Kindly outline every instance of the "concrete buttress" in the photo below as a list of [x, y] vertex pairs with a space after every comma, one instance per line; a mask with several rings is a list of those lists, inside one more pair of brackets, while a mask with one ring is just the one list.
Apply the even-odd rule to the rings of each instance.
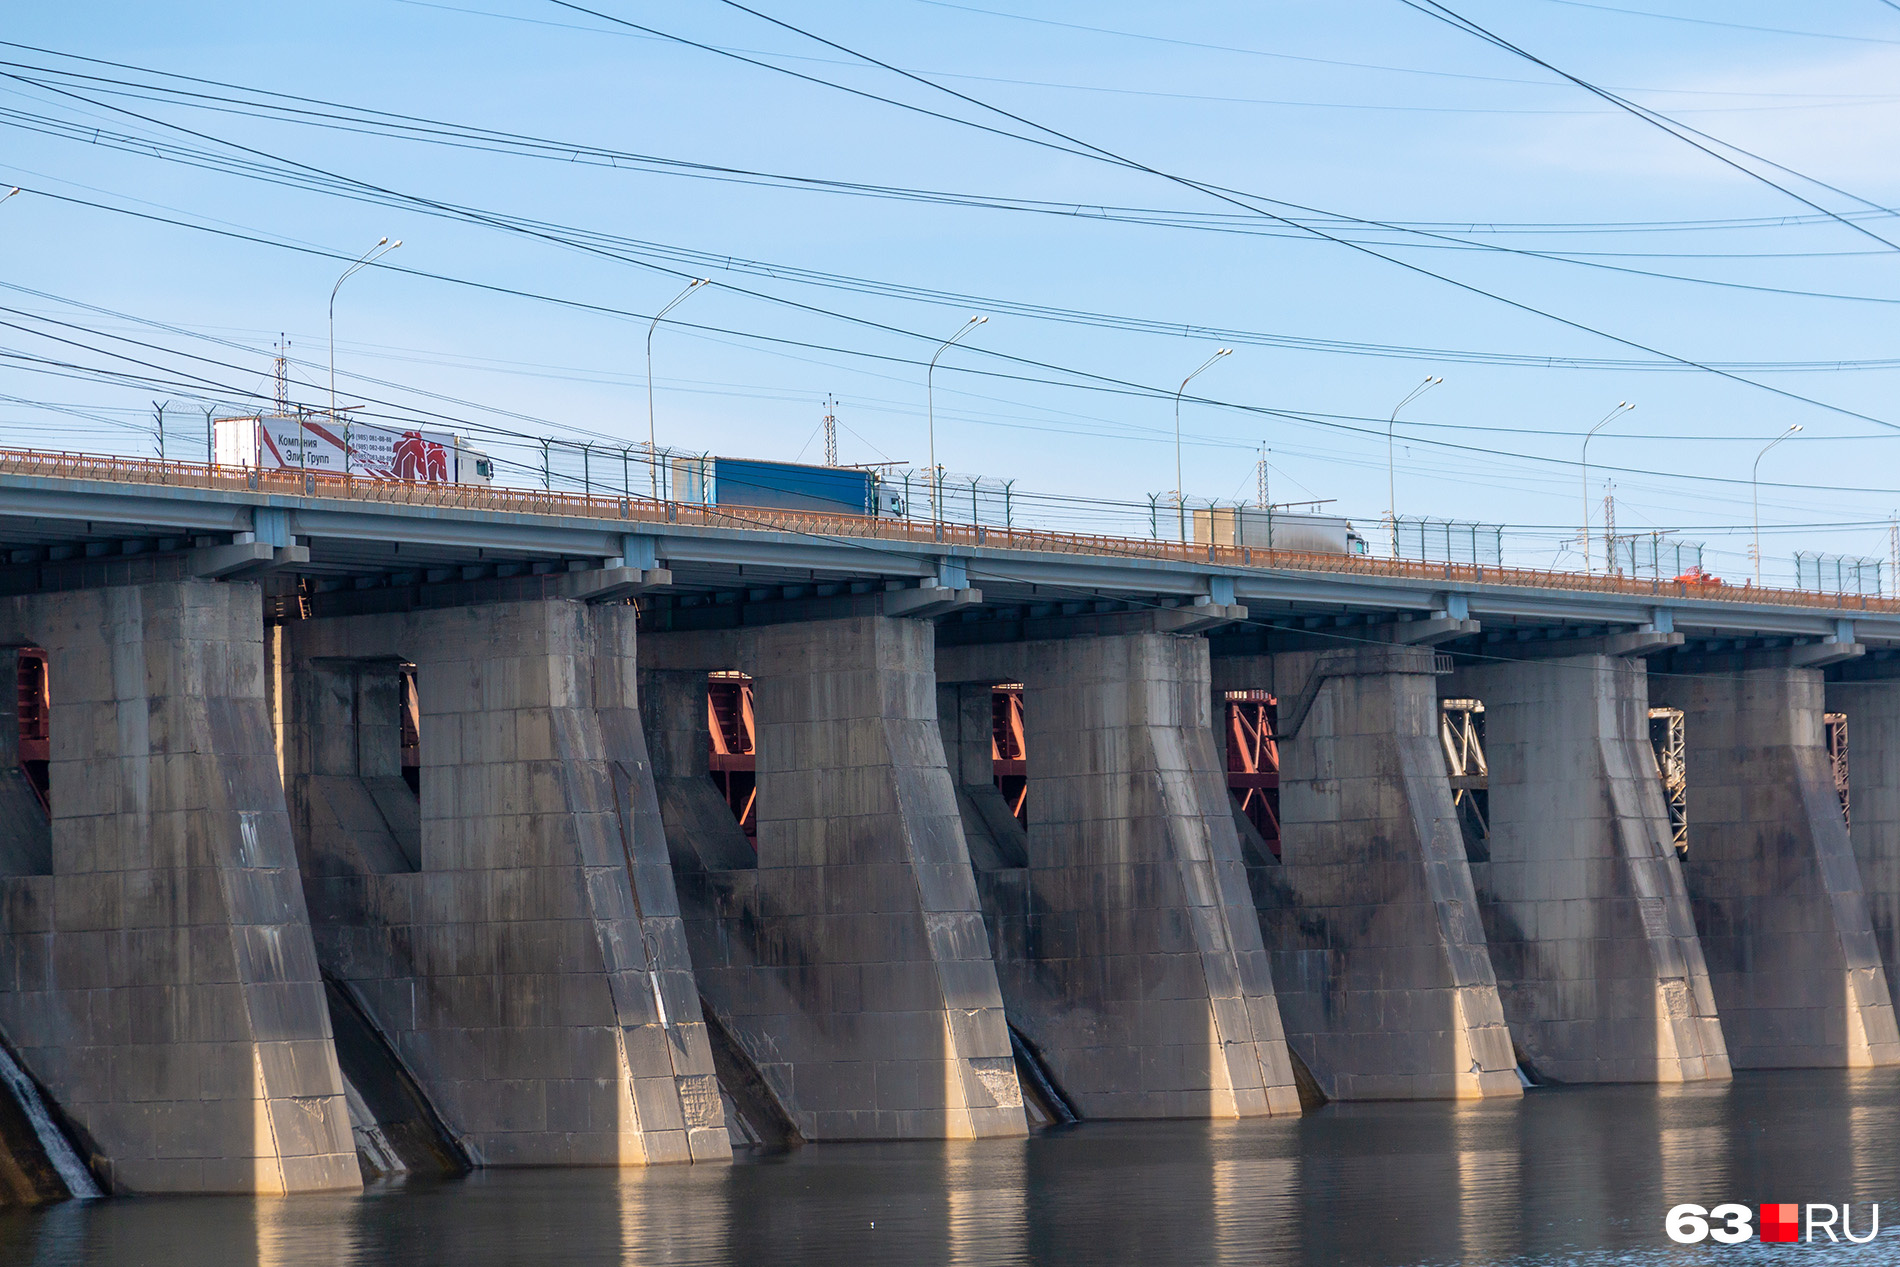
[[1534, 1077], [1560, 1082], [1677, 1082], [1730, 1077], [1726, 1047], [1673, 841], [1649, 735], [1648, 669], [1640, 660], [1595, 655], [1477, 666], [1457, 672], [1446, 691], [1483, 700], [1488, 771], [1489, 859], [1471, 863], [1491, 957], [1511, 1033]]
[[[940, 654], [939, 670], [948, 682], [976, 681], [979, 694], [944, 720], [960, 759], [969, 830], [991, 836], [981, 880], [996, 962], [1011, 1020], [1040, 1053], [1056, 1084], [1083, 1117], [1237, 1117], [1300, 1112], [1298, 1094], [1211, 728], [1208, 647], [1201, 637], [1149, 632], [1032, 641], [1012, 647], [969, 646]], [[1023, 684], [1028, 823], [1026, 844], [1005, 838], [1015, 823], [988, 782], [988, 687], [1018, 676]]]
[[47, 872], [0, 878], [0, 1029], [75, 1128], [82, 1151], [112, 1191], [155, 1193], [271, 1193], [358, 1188], [359, 1174], [265, 706], [262, 602], [255, 585], [191, 581], [0, 599], [0, 642], [46, 649], [50, 701], [50, 858]]
[[1857, 864], [1831, 776], [1823, 735], [1824, 685], [1819, 668], [1765, 668], [1656, 676], [1651, 696], [1684, 712], [1687, 783], [1688, 846], [1683, 871], [1732, 1063], [1736, 1068], [1859, 1067], [1900, 1063], [1900, 1035]]
[[1851, 793], [1850, 840], [1862, 881], [1864, 897], [1890, 992], [1900, 991], [1900, 680], [1829, 682], [1824, 689], [1827, 711], [1845, 714], [1847, 722]]
[[[482, 1165], [622, 1165], [726, 1158], [731, 1153], [672, 882], [638, 712], [634, 608], [554, 599], [292, 621], [285, 629], [287, 763], [292, 809], [320, 961], [370, 1018], [471, 1159]], [[403, 673], [412, 665], [419, 714], [418, 795], [402, 784], [395, 751]]]
[[[644, 642], [650, 696], [646, 715], [697, 980], [712, 1011], [804, 1139], [961, 1138], [1022, 1135], [1027, 1128], [1001, 1000], [935, 717], [934, 629], [923, 621], [867, 616], [758, 627], [719, 635], [655, 634]], [[757, 859], [707, 777], [707, 670], [735, 670], [751, 675], [756, 719]]]
[[1250, 870], [1289, 1043], [1328, 1097], [1341, 1099], [1468, 1098], [1522, 1094], [1453, 804], [1440, 743], [1434, 655], [1427, 647], [1369, 646], [1356, 649], [1217, 659], [1214, 684], [1221, 689], [1268, 689], [1278, 698], [1281, 859]]

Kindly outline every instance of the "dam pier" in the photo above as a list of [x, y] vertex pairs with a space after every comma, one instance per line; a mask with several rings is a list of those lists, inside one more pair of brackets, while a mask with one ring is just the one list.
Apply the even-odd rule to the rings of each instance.
[[23, 1201], [72, 1192], [71, 1155], [105, 1193], [288, 1193], [351, 1189], [378, 1175], [484, 1167], [721, 1164], [738, 1148], [802, 1142], [1006, 1138], [1061, 1120], [1289, 1116], [1327, 1100], [1515, 1098], [1531, 1083], [1724, 1081], [1735, 1070], [1900, 1064], [1894, 997], [1900, 894], [1900, 600], [781, 511], [728, 514], [688, 503], [0, 452], [0, 747], [0, 1041], [35, 1096], [0, 1096], [3, 1186]]

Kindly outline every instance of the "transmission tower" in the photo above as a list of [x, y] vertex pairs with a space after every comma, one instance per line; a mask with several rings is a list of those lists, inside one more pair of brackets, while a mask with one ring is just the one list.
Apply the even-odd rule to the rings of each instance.
[[1900, 594], [1900, 510], [1890, 514], [1890, 552], [1891, 566], [1890, 579], [1893, 593]]
[[1261, 455], [1257, 462], [1257, 506], [1263, 510], [1269, 506], [1269, 464], [1270, 450], [1263, 445]]
[[828, 396], [826, 400], [826, 412], [823, 420], [825, 452], [825, 466], [835, 468], [838, 464], [836, 404], [835, 397]]
[[276, 346], [276, 354], [274, 362], [274, 400], [276, 413], [280, 416], [288, 415], [290, 411], [288, 387], [287, 356], [289, 344], [287, 339], [281, 334]]
[[1606, 481], [1604, 501], [1604, 537], [1607, 575], [1617, 574], [1619, 570], [1616, 563], [1615, 551], [1614, 486], [1613, 481]]

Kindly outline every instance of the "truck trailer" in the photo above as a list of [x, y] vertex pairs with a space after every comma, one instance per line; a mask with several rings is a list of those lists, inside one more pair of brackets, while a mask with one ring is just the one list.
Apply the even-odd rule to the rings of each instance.
[[1221, 507], [1192, 510], [1194, 542], [1201, 544], [1244, 547], [1322, 554], [1366, 554], [1368, 545], [1346, 518], [1306, 513], [1291, 513], [1273, 508], [1243, 507]]
[[824, 512], [866, 516], [903, 514], [902, 496], [886, 492], [874, 472], [862, 469], [711, 456], [674, 459], [672, 463], [673, 494], [680, 501], [712, 506]]
[[452, 434], [363, 422], [342, 423], [327, 414], [275, 414], [213, 419], [214, 460], [218, 466], [300, 470], [373, 479], [429, 483], [493, 483], [493, 460]]

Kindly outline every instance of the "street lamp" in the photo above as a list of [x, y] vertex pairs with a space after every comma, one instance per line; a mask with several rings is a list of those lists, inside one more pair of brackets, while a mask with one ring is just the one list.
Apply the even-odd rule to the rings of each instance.
[[12, 197], [22, 192], [21, 187], [11, 187], [4, 195], [0, 195], [0, 202], [3, 202]]
[[[1621, 402], [1589, 430], [1583, 440], [1581, 466], [1582, 474], [1583, 512], [1581, 541], [1586, 575], [1591, 572], [1589, 537], [1590, 524], [1589, 495], [1587, 472], [1587, 450], [1590, 439], [1604, 426], [1621, 414], [1633, 409], [1634, 405], [1628, 402]], [[1606, 572], [1610, 570], [1613, 560], [1606, 558]]]
[[703, 285], [710, 284], [710, 279], [702, 278], [691, 281], [687, 287], [657, 312], [650, 324], [646, 340], [646, 349], [649, 407], [649, 456], [652, 498], [657, 501], [660, 496], [655, 428], [652, 359], [652, 345], [653, 335], [659, 321], [669, 312]]
[[1177, 392], [1175, 402], [1175, 441], [1177, 476], [1176, 494], [1180, 542], [1185, 546], [1186, 540], [1183, 469], [1182, 463], [1180, 413], [1180, 403], [1187, 384], [1222, 358], [1231, 354], [1232, 348], [1221, 348], [1197, 369], [1184, 378]]
[[[401, 239], [391, 243], [386, 236], [349, 266], [338, 279], [333, 288], [329, 303], [329, 347], [330, 417], [332, 427], [337, 424], [337, 404], [335, 378], [334, 338], [334, 309], [336, 298], [342, 284], [356, 272], [381, 258], [402, 245]], [[344, 451], [344, 473], [348, 478], [353, 468], [349, 422], [343, 423]]]
[[1395, 406], [1390, 415], [1388, 427], [1388, 477], [1389, 509], [1388, 516], [1390, 525], [1392, 557], [1398, 558], [1399, 542], [1396, 512], [1394, 451], [1393, 432], [1398, 414], [1401, 410], [1433, 387], [1443, 382], [1442, 377], [1429, 376]]
[[927, 372], [927, 416], [929, 459], [928, 477], [930, 482], [933, 524], [941, 524], [940, 502], [934, 448], [934, 368], [941, 355], [980, 325], [987, 323], [988, 316], [972, 316], [958, 331], [941, 345], [932, 356]]
[[1758, 588], [1762, 583], [1762, 565], [1760, 541], [1758, 484], [1759, 463], [1768, 451], [1792, 435], [1803, 430], [1800, 424], [1791, 424], [1788, 429], [1778, 436], [1762, 449], [1755, 460], [1751, 475], [1751, 493], [1753, 508], [1753, 548], [1755, 568], [1755, 582]]

